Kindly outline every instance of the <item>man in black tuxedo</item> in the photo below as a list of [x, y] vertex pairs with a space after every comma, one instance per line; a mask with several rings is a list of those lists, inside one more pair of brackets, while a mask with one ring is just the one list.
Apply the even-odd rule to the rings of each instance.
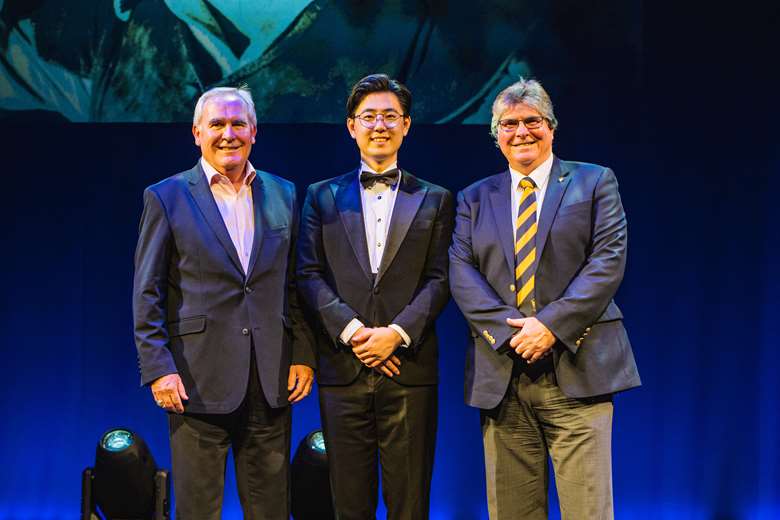
[[347, 103], [347, 128], [360, 149], [361, 168], [309, 186], [304, 206], [298, 249], [299, 288], [306, 304], [321, 324], [316, 333], [320, 406], [329, 460], [334, 506], [338, 519], [374, 519], [377, 502], [377, 452], [381, 466], [384, 496], [389, 519], [427, 519], [437, 417], [437, 343], [434, 321], [448, 300], [447, 253], [454, 219], [452, 196], [448, 191], [397, 168], [398, 151], [410, 127], [411, 94], [405, 86], [381, 73], [363, 78], [353, 88]]
[[297, 303], [292, 252], [299, 220], [293, 183], [254, 168], [248, 159], [257, 131], [254, 105], [248, 90], [222, 87], [203, 93], [196, 106], [192, 130], [203, 157], [195, 166], [146, 188], [135, 262], [133, 301], [135, 335], [142, 383], [149, 386], [158, 406], [168, 412], [177, 518], [220, 519], [226, 456], [232, 447], [241, 504], [246, 518], [277, 520], [289, 519], [289, 492], [290, 404], [308, 395], [313, 381], [314, 358], [309, 337]]

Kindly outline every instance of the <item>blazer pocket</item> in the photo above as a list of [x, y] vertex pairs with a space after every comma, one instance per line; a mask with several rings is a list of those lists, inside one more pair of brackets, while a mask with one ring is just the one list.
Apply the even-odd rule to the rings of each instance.
[[592, 201], [590, 200], [574, 203], [569, 205], [560, 207], [558, 211], [559, 216], [563, 215], [579, 213], [583, 212], [590, 211], [592, 206]]
[[281, 226], [277, 226], [268, 228], [265, 232], [264, 237], [286, 236], [288, 233], [288, 225], [283, 225]]
[[194, 316], [196, 317], [185, 318], [178, 321], [167, 323], [169, 337], [174, 337], [203, 332], [206, 327], [206, 316]]

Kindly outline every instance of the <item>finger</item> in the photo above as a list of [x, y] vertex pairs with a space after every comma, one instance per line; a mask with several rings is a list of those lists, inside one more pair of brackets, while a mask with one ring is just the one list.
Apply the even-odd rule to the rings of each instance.
[[527, 318], [506, 318], [506, 320], [507, 324], [513, 327], [519, 328], [523, 327], [523, 326], [527, 320]]
[[293, 403], [297, 402], [303, 398], [304, 397], [303, 392], [303, 387], [302, 385], [298, 385], [293, 392], [289, 395], [288, 400], [289, 402]]
[[178, 380], [177, 387], [178, 393], [181, 399], [185, 400], [189, 399], [188, 395], [181, 379]]
[[297, 374], [295, 369], [291, 367], [289, 371], [288, 377], [288, 381], [287, 390], [290, 391], [294, 388], [298, 379]]
[[396, 365], [390, 360], [390, 359], [386, 360], [384, 367], [385, 366], [391, 370], [395, 375], [400, 375], [400, 371]]
[[400, 367], [401, 363], [400, 359], [395, 355], [391, 355], [391, 357], [389, 358], [393, 363], [395, 365], [398, 367]]
[[380, 370], [381, 372], [382, 373], [388, 377], [392, 378], [393, 376], [393, 372], [388, 369], [388, 367], [384, 365], [381, 365], [377, 367], [376, 366], [375, 370]]
[[171, 399], [171, 406], [176, 413], [183, 413], [184, 409], [182, 402], [179, 397], [177, 393], [176, 394], [172, 394]]

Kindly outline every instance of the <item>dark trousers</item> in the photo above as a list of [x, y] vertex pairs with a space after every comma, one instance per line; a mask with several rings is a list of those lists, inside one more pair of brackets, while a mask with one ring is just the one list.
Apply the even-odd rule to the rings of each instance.
[[260, 386], [253, 350], [247, 394], [238, 409], [228, 414], [169, 414], [169, 424], [172, 459], [173, 480], [176, 503], [176, 519], [220, 519], [227, 453], [232, 447], [239, 495], [245, 519], [289, 520], [289, 462], [291, 419], [290, 407], [275, 409], [270, 407]]
[[613, 516], [611, 462], [611, 433], [613, 406], [611, 395], [578, 399], [567, 397], [558, 387], [550, 357], [529, 366], [522, 360], [516, 368], [505, 397], [496, 409], [481, 412], [486, 471], [489, 515], [491, 520], [546, 520], [548, 516], [548, 455], [552, 460], [562, 520], [611, 520]]
[[383, 375], [364, 367], [357, 379], [348, 386], [319, 386], [320, 407], [328, 456], [334, 508], [338, 520], [375, 520], [378, 486], [378, 460], [381, 467], [383, 496], [389, 520], [424, 520], [428, 518], [431, 479], [433, 466], [437, 416], [437, 389], [436, 385], [404, 386]]

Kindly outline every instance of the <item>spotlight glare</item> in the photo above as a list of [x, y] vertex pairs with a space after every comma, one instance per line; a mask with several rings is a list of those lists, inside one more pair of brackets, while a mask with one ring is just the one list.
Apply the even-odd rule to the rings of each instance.
[[314, 432], [310, 436], [310, 448], [322, 454], [326, 453], [325, 442], [323, 432], [319, 430]]
[[116, 429], [108, 432], [102, 437], [101, 444], [102, 448], [111, 452], [119, 452], [128, 448], [134, 444], [134, 440], [133, 435], [130, 431], [122, 429]]

